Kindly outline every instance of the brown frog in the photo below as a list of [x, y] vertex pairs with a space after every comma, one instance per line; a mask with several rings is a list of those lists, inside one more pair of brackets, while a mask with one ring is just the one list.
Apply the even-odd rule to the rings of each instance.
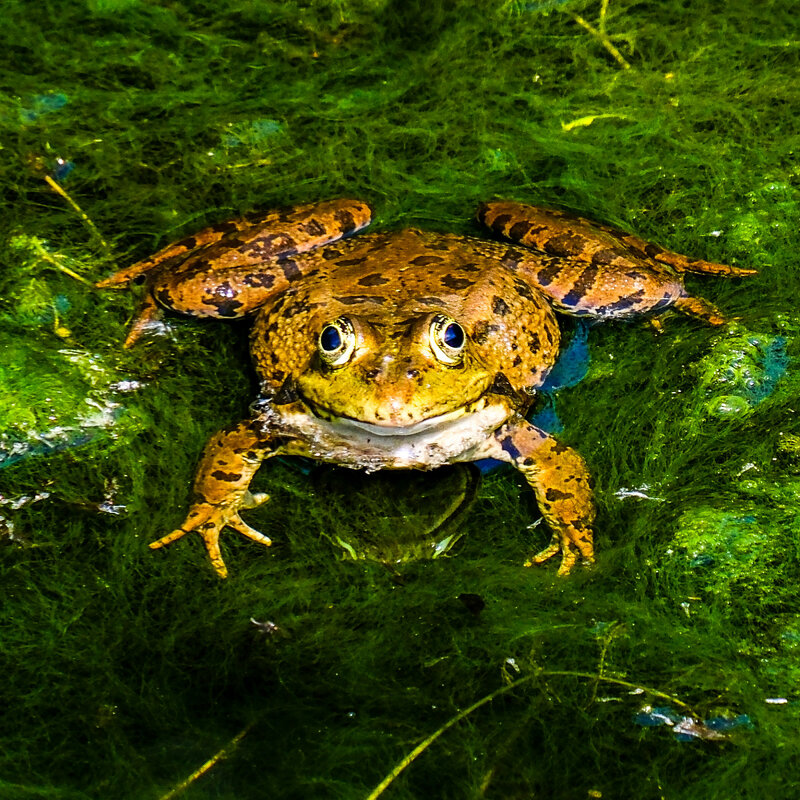
[[158, 549], [194, 531], [201, 536], [217, 574], [227, 576], [218, 538], [226, 526], [266, 546], [271, 540], [242, 521], [240, 511], [268, 499], [248, 492], [250, 481], [264, 459], [279, 455], [300, 455], [359, 469], [432, 469], [450, 463], [492, 458], [511, 463], [525, 476], [553, 533], [551, 544], [525, 563], [535, 565], [561, 552], [560, 576], [568, 574], [579, 558], [592, 562], [594, 506], [588, 471], [581, 455], [525, 420], [525, 413], [558, 356], [560, 334], [554, 309], [572, 315], [616, 320], [672, 307], [718, 326], [725, 318], [712, 304], [687, 294], [680, 275], [686, 271], [739, 277], [755, 272], [683, 257], [606, 226], [557, 211], [509, 202], [492, 202], [479, 207], [477, 218], [508, 243], [411, 229], [346, 238], [371, 222], [370, 206], [357, 200], [340, 199], [290, 208], [213, 226], [181, 241], [99, 283], [100, 288], [145, 282], [147, 299], [125, 343], [129, 347], [165, 309], [196, 317], [232, 318], [254, 313], [251, 349], [261, 388], [249, 419], [218, 432], [206, 445], [195, 477], [193, 503], [182, 526], [149, 545]]

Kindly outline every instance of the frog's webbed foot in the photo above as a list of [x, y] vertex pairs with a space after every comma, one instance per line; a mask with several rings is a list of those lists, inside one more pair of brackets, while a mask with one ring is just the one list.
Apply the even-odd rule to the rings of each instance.
[[514, 417], [496, 433], [491, 456], [512, 463], [524, 476], [535, 493], [542, 515], [553, 532], [552, 540], [547, 547], [526, 560], [525, 566], [540, 564], [561, 552], [562, 556], [558, 576], [568, 575], [580, 558], [588, 564], [594, 561], [593, 535], [591, 526], [595, 516], [595, 511], [588, 470], [584, 461], [578, 453], [520, 417]]
[[555, 556], [561, 551], [562, 557], [557, 575], [561, 577], [568, 575], [575, 565], [580, 557], [588, 564], [595, 563], [591, 533], [574, 528], [567, 528], [553, 534], [550, 544], [532, 556], [524, 562], [525, 568], [541, 564]]
[[197, 470], [194, 483], [195, 501], [182, 525], [149, 545], [150, 549], [160, 549], [195, 531], [200, 535], [216, 572], [221, 577], [227, 577], [227, 570], [221, 553], [219, 540], [222, 530], [227, 527], [252, 540], [266, 546], [271, 544], [270, 538], [256, 530], [241, 519], [240, 511], [258, 506], [270, 499], [266, 493], [250, 493], [249, 485], [262, 460], [276, 454], [280, 447], [280, 441], [273, 439], [264, 431], [263, 420], [256, 417], [221, 431], [213, 436], [206, 445]]
[[[196, 532], [201, 536], [214, 569], [220, 578], [226, 578], [228, 573], [221, 551], [219, 543], [220, 534], [225, 527], [229, 527], [246, 537], [268, 547], [273, 543], [270, 538], [251, 527], [240, 518], [238, 507], [205, 503], [198, 503], [192, 507], [183, 525], [179, 528], [149, 544], [150, 549], [159, 549], [168, 545], [189, 533]], [[251, 501], [263, 502], [267, 499], [267, 495], [250, 495]], [[246, 498], [243, 507], [251, 507]]]

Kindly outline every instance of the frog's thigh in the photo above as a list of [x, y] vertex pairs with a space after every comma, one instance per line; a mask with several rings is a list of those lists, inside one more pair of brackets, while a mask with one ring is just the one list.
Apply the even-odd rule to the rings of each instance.
[[191, 269], [174, 273], [165, 273], [158, 276], [151, 286], [152, 296], [159, 306], [175, 312], [194, 317], [208, 317], [222, 319], [239, 318], [257, 309], [309, 272], [319, 263], [319, 252], [313, 251], [291, 257], [268, 259], [255, 263], [236, 264], [235, 253], [227, 253], [219, 258], [213, 266], [191, 265]]
[[659, 310], [669, 306], [712, 324], [722, 324], [725, 320], [717, 308], [707, 301], [688, 295], [682, 283], [681, 272], [709, 273], [731, 277], [753, 275], [755, 271], [694, 259], [669, 251], [613, 228], [559, 211], [505, 201], [482, 205], [478, 210], [478, 219], [500, 235], [534, 250], [536, 254], [526, 255], [525, 251], [515, 251], [518, 273], [550, 297], [559, 309], [569, 314], [616, 318]]
[[559, 575], [568, 574], [579, 556], [593, 562], [593, 539], [591, 525], [595, 517], [595, 508], [588, 469], [583, 459], [578, 453], [529, 423], [522, 423], [505, 425], [495, 436], [505, 456], [524, 476], [534, 491], [543, 516], [554, 532], [553, 543], [547, 548], [534, 556], [528, 563], [539, 563], [561, 551], [562, 559]]

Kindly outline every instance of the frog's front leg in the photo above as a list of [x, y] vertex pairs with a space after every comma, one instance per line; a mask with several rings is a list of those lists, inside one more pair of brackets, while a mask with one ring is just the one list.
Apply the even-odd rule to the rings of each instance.
[[249, 492], [249, 483], [263, 460], [277, 454], [283, 441], [264, 432], [263, 423], [257, 418], [223, 430], [213, 436], [204, 449], [194, 480], [193, 502], [185, 520], [180, 527], [149, 545], [153, 549], [164, 547], [191, 532], [196, 532], [201, 536], [215, 571], [222, 579], [228, 576], [219, 545], [220, 532], [227, 526], [247, 537], [266, 546], [271, 545], [271, 540], [245, 523], [238, 514], [241, 509], [253, 507], [267, 500], [269, 496], [262, 494], [254, 495]]
[[536, 252], [529, 252], [522, 248], [509, 250], [505, 258], [515, 271], [550, 297], [556, 307], [565, 313], [603, 318], [622, 318], [670, 307], [714, 325], [724, 324], [725, 316], [711, 303], [688, 293], [683, 284], [682, 273], [692, 272], [734, 277], [754, 275], [756, 271], [691, 258], [662, 248], [619, 230], [559, 211], [507, 201], [498, 201], [482, 205], [477, 212], [478, 219], [498, 234]]
[[522, 473], [534, 492], [543, 516], [553, 531], [553, 538], [550, 545], [527, 560], [525, 566], [541, 563], [560, 552], [562, 557], [558, 575], [565, 576], [571, 571], [579, 557], [590, 563], [594, 561], [592, 523], [595, 517], [595, 509], [588, 470], [582, 457], [575, 451], [519, 416], [515, 416], [494, 434], [494, 438], [490, 443], [491, 457], [511, 463]]

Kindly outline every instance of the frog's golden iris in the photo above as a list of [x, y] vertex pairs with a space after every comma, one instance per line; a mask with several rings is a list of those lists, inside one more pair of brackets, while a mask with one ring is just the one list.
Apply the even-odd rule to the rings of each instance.
[[552, 544], [526, 561], [529, 566], [562, 552], [559, 574], [567, 574], [579, 557], [592, 562], [594, 506], [586, 464], [576, 452], [525, 420], [524, 415], [558, 355], [559, 331], [553, 308], [568, 314], [614, 319], [671, 307], [718, 325], [725, 320], [716, 307], [685, 292], [680, 274], [689, 271], [735, 276], [753, 272], [684, 257], [615, 230], [555, 211], [505, 201], [481, 206], [478, 219], [513, 244], [411, 229], [342, 239], [370, 223], [368, 204], [352, 200], [336, 200], [281, 210], [208, 228], [101, 282], [99, 286], [119, 286], [131, 281], [147, 283], [146, 300], [125, 344], [132, 345], [164, 308], [193, 316], [226, 318], [255, 313], [251, 348], [262, 391], [250, 418], [215, 435], [205, 448], [195, 479], [195, 501], [181, 527], [149, 545], [157, 549], [193, 531], [201, 534], [217, 574], [228, 575], [219, 546], [220, 531], [227, 526], [264, 545], [271, 541], [242, 521], [239, 512], [267, 498], [249, 493], [249, 482], [263, 460], [278, 454], [301, 455], [361, 469], [430, 469], [454, 462], [493, 458], [511, 462], [526, 478], [553, 533]]

